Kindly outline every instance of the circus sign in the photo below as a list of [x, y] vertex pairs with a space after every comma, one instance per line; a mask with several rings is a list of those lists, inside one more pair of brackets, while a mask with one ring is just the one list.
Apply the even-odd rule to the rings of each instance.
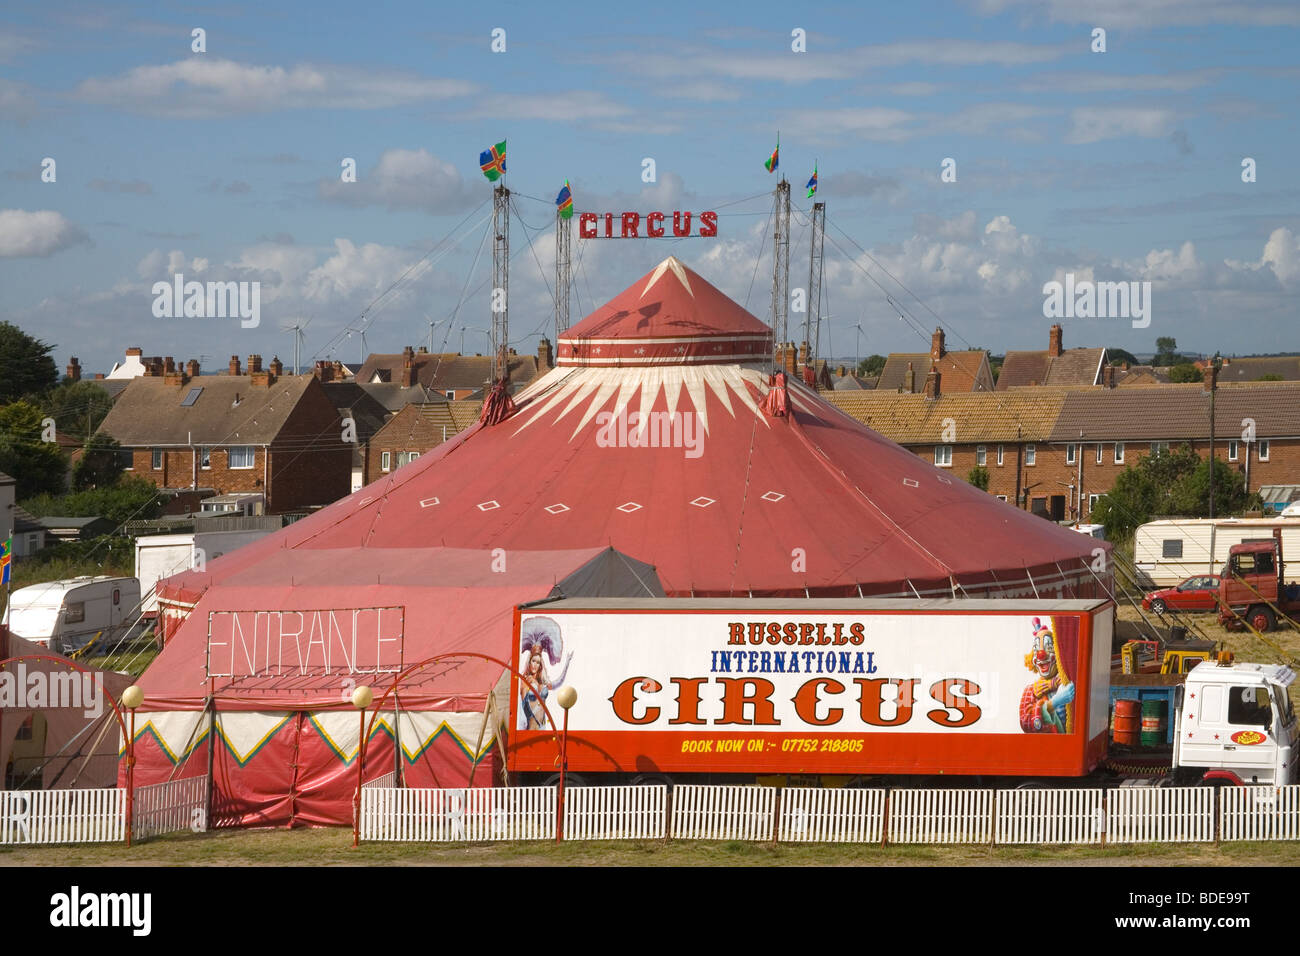
[[285, 610], [226, 610], [209, 612], [206, 662], [207, 678], [248, 678], [286, 676], [373, 675], [398, 673], [402, 668], [404, 644], [404, 607], [386, 607]]
[[717, 212], [705, 211], [696, 215], [689, 211], [676, 211], [665, 213], [655, 211], [643, 216], [637, 212], [607, 213], [584, 212], [579, 215], [579, 237], [584, 239], [607, 238], [683, 238], [693, 236], [707, 238], [717, 237]]

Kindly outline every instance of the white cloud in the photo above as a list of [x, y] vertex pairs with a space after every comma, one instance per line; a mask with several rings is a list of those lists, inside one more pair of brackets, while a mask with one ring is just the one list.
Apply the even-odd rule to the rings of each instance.
[[358, 174], [357, 182], [345, 183], [338, 176], [318, 181], [318, 195], [325, 199], [352, 205], [382, 205], [393, 210], [415, 209], [437, 214], [461, 211], [472, 208], [483, 199], [481, 191], [476, 195], [468, 186], [458, 167], [424, 150], [390, 149], [385, 151], [373, 169]]
[[157, 66], [140, 66], [115, 76], [86, 78], [72, 93], [79, 100], [169, 117], [192, 118], [289, 109], [376, 109], [464, 96], [476, 91], [473, 84], [459, 80], [428, 78], [412, 74], [328, 65], [260, 66], [203, 56]]
[[1257, 273], [1271, 272], [1285, 288], [1300, 284], [1300, 238], [1289, 229], [1283, 227], [1273, 230], [1266, 242], [1259, 260], [1252, 262], [1244, 262], [1236, 260], [1225, 260], [1225, 266], [1242, 272]]
[[983, 13], [999, 14], [1013, 9], [1044, 15], [1050, 21], [1113, 28], [1178, 28], [1215, 23], [1261, 26], [1300, 25], [1300, 8], [1290, 3], [1253, 2], [1248, 4], [1225, 3], [1220, 0], [1144, 0], [1140, 4], [1128, 0], [977, 0], [975, 7]]
[[90, 241], [85, 232], [58, 212], [49, 210], [33, 211], [14, 209], [0, 210], [0, 257], [46, 257], [78, 243]]
[[1160, 138], [1170, 136], [1173, 132], [1175, 116], [1172, 111], [1163, 109], [1132, 107], [1085, 107], [1072, 110], [1070, 127], [1065, 140], [1073, 144], [1086, 144], [1108, 139], [1127, 137]]

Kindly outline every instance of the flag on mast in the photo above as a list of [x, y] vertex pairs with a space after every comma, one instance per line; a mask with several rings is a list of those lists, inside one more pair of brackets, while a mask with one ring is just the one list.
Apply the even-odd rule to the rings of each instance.
[[489, 182], [494, 182], [506, 173], [506, 141], [503, 141], [480, 153], [480, 169]]
[[0, 584], [9, 584], [11, 575], [12, 545], [12, 536], [0, 544], [0, 575]]
[[807, 198], [813, 198], [817, 190], [818, 182], [818, 172], [816, 162], [815, 165], [814, 172], [807, 184], [808, 193], [807, 194]]
[[764, 162], [764, 166], [769, 173], [775, 171], [779, 164], [779, 134], [778, 134], [776, 147], [769, 158]]
[[556, 203], [559, 215], [563, 219], [568, 219], [572, 217], [573, 213], [573, 201], [569, 182], [567, 180], [557, 196]]

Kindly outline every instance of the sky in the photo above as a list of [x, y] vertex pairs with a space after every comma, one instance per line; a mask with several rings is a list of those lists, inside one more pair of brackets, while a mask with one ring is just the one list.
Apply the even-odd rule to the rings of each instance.
[[[574, 229], [572, 315], [575, 322], [672, 254], [767, 321], [771, 310], [772, 190], [782, 174], [792, 183], [791, 290], [809, 285], [808, 179], [816, 164], [826, 215], [822, 353], [843, 357], [928, 349], [932, 328], [944, 326], [949, 348], [1045, 349], [1045, 285], [1054, 281], [1150, 283], [1147, 316], [1062, 317], [1066, 347], [1103, 345], [1150, 353], [1158, 336], [1173, 336], [1182, 350], [1231, 354], [1300, 350], [1295, 298], [1300, 286], [1300, 190], [1293, 174], [1300, 138], [1294, 103], [1300, 72], [1300, 4], [1179, 0], [967, 0], [919, 4], [695, 4], [342, 2], [85, 4], [44, 0], [0, 9], [0, 317], [52, 344], [59, 368], [76, 354], [87, 374], [109, 370], [130, 346], [223, 370], [232, 354], [292, 359], [297, 324], [303, 363], [431, 344], [435, 350], [486, 352], [491, 312], [490, 185], [477, 168], [480, 150], [505, 139], [511, 193], [510, 344], [523, 353], [554, 334], [554, 197], [567, 178], [579, 212], [718, 211], [716, 238], [578, 240]], [[160, 316], [154, 283], [259, 282], [258, 326], [228, 317]], [[763, 169], [780, 135], [777, 173]], [[355, 160], [356, 182], [343, 182], [346, 159]]]

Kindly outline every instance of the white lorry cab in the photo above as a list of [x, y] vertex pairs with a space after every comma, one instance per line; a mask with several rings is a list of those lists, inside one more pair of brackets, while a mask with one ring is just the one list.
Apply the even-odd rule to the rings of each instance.
[[139, 582], [135, 577], [84, 576], [28, 586], [11, 593], [3, 624], [13, 633], [26, 640], [44, 645], [54, 652], [65, 654], [79, 650], [103, 634], [122, 633], [134, 623], [139, 612], [140, 594]]
[[1173, 762], [1176, 768], [1205, 768], [1202, 779], [1207, 783], [1284, 785], [1300, 780], [1295, 767], [1296, 717], [1286, 690], [1297, 676], [1288, 666], [1224, 662], [1203, 662], [1188, 673], [1177, 710]]

